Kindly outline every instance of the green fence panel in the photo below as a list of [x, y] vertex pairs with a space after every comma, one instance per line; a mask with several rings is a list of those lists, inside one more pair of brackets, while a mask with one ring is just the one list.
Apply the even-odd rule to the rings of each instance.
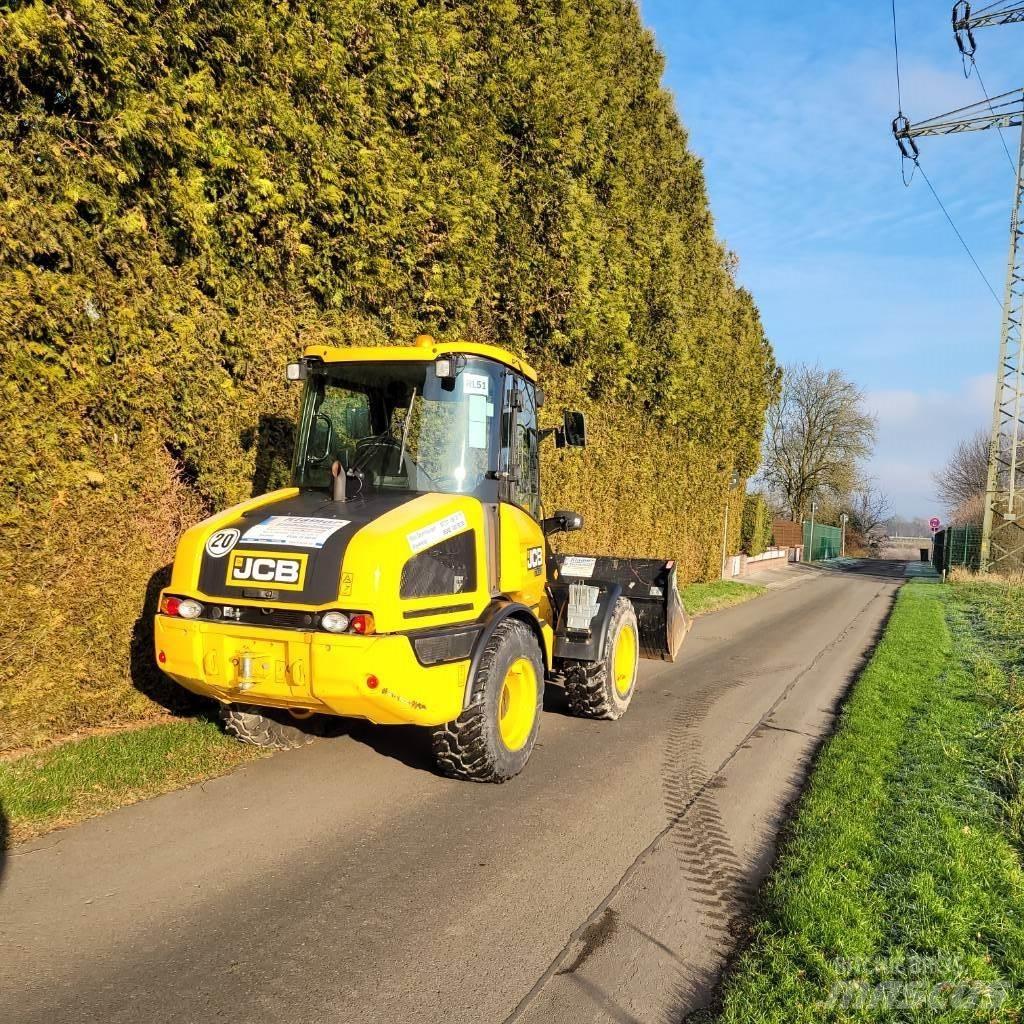
[[813, 538], [812, 534], [812, 524], [804, 521], [804, 558], [811, 561], [837, 557], [841, 554], [842, 546], [842, 532], [840, 528], [817, 523], [813, 523]]
[[963, 527], [949, 527], [936, 534], [933, 549], [933, 564], [938, 571], [948, 570], [959, 567], [964, 567], [976, 571], [980, 565], [981, 529], [975, 525]]

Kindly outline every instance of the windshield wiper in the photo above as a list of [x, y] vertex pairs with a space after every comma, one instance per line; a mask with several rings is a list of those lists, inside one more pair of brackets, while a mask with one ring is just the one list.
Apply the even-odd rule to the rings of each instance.
[[398, 469], [399, 475], [402, 471], [406, 448], [407, 437], [411, 419], [413, 412], [417, 395], [417, 390], [414, 386], [403, 426], [402, 439]]

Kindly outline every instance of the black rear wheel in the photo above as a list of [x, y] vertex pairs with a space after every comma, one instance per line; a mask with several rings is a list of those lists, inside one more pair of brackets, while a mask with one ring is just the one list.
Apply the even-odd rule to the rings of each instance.
[[315, 738], [310, 726], [294, 721], [286, 712], [243, 704], [221, 705], [219, 712], [220, 718], [226, 732], [244, 743], [269, 749], [285, 750], [298, 748], [308, 744]]
[[515, 776], [525, 767], [536, 741], [543, 698], [544, 666], [541, 650], [531, 629], [524, 622], [510, 618], [499, 624], [485, 646], [473, 681], [470, 705], [457, 719], [433, 730], [433, 748], [438, 768], [450, 777], [480, 782], [501, 783]]

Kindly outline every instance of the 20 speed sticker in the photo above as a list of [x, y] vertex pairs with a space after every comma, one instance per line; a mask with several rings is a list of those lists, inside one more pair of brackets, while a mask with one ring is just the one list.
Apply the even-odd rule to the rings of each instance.
[[232, 550], [240, 537], [240, 530], [232, 528], [217, 530], [208, 539], [205, 546], [206, 553], [213, 558], [218, 558], [222, 557]]
[[227, 585], [236, 587], [256, 584], [271, 586], [276, 589], [295, 591], [302, 591], [308, 555], [302, 554], [275, 555], [259, 551], [251, 551], [239, 549], [234, 551], [229, 558], [226, 579]]

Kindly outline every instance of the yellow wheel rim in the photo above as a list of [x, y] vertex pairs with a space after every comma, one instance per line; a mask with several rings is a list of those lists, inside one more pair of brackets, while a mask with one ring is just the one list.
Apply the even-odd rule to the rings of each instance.
[[537, 676], [533, 665], [528, 658], [519, 658], [510, 665], [502, 684], [498, 702], [499, 730], [502, 741], [509, 751], [520, 750], [526, 743], [532, 730], [537, 710]]
[[631, 625], [626, 625], [621, 630], [617, 638], [613, 658], [614, 685], [619, 696], [624, 697], [628, 694], [633, 684], [636, 670], [638, 655], [638, 646], [635, 628]]

